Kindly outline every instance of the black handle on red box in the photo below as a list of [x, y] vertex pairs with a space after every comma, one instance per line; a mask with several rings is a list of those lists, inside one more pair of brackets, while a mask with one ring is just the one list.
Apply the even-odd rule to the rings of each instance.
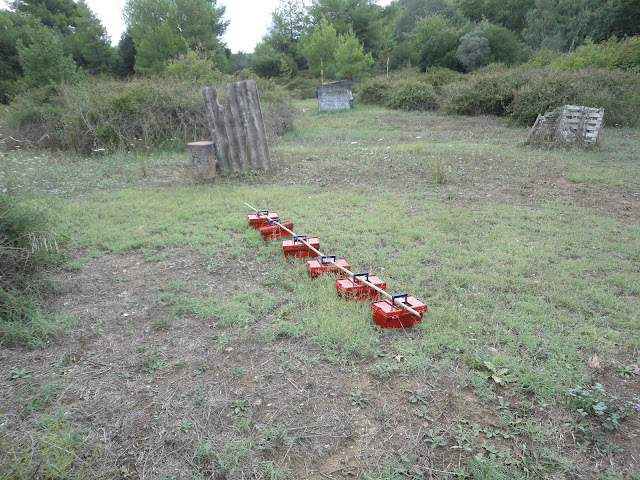
[[404, 297], [404, 303], [408, 303], [408, 295], [407, 293], [403, 293], [405, 294], [393, 295], [391, 299], [391, 304], [395, 306], [395, 300], [400, 298]]
[[258, 210], [257, 212], [257, 216], [261, 216], [263, 214], [267, 214], [270, 212], [267, 210]]
[[357, 277], [361, 276], [365, 276], [366, 277], [366, 281], [369, 281], [369, 272], [366, 272], [362, 273], [354, 274], [352, 277], [354, 282], [357, 281]]
[[307, 235], [294, 235], [292, 238], [294, 243], [296, 243], [300, 240], [308, 238], [307, 237]]
[[321, 262], [321, 264], [326, 264], [330, 263], [329, 261], [325, 261], [325, 259], [333, 259], [333, 262], [336, 262], [336, 256], [334, 255], [330, 255], [328, 256], [321, 256], [320, 260]]
[[281, 219], [277, 218], [275, 219], [268, 219], [268, 223], [271, 224], [281, 221], [279, 220]]

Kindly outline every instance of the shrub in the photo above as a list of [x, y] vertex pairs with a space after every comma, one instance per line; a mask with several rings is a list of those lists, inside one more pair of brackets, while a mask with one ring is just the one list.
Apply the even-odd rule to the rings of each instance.
[[318, 82], [314, 79], [304, 78], [299, 76], [287, 84], [285, 88], [287, 91], [291, 92], [294, 97], [302, 100], [315, 98], [316, 96], [317, 86]]
[[526, 82], [526, 78], [521, 69], [507, 69], [503, 67], [494, 65], [487, 68], [479, 70], [468, 78], [466, 82], [459, 82], [447, 85], [444, 89], [445, 95], [443, 106], [448, 113], [466, 115], [480, 115], [484, 114], [499, 115], [504, 115], [507, 109], [513, 100], [515, 91]]
[[443, 67], [431, 67], [427, 69], [425, 73], [418, 76], [419, 80], [423, 81], [432, 85], [438, 90], [442, 87], [449, 84], [460, 81], [464, 81], [466, 78], [465, 74]]
[[[91, 79], [76, 85], [43, 88], [20, 95], [8, 108], [2, 126], [6, 136], [40, 145], [52, 145], [62, 149], [88, 154], [93, 150], [103, 148], [108, 150], [170, 147], [183, 149], [185, 143], [210, 137], [201, 90], [204, 81], [183, 80], [165, 76], [152, 78], [136, 78], [126, 81], [107, 79]], [[294, 110], [288, 97], [282, 89], [271, 82], [257, 79], [267, 134], [272, 138], [291, 128]], [[242, 79], [241, 71], [237, 77], [223, 77], [228, 83]], [[218, 88], [223, 97], [225, 88]]]
[[445, 87], [444, 109], [449, 113], [468, 115], [490, 114], [495, 115], [509, 115], [517, 124], [532, 125], [538, 115], [554, 109], [559, 106], [570, 104], [605, 108], [605, 120], [608, 125], [635, 125], [639, 124], [640, 102], [640, 74], [628, 71], [587, 69], [574, 72], [557, 70], [550, 67], [509, 69], [502, 67], [491, 66], [480, 70], [469, 76], [466, 83], [456, 82]]
[[5, 194], [0, 194], [0, 281], [0, 342], [11, 344], [26, 344], [30, 346], [39, 346], [45, 344], [46, 340], [58, 333], [70, 319], [62, 316], [48, 315], [42, 311], [39, 300], [42, 285], [39, 276], [44, 269], [60, 262], [62, 258], [59, 252], [58, 243], [61, 237], [51, 230], [49, 214], [43, 210], [29, 205]]
[[506, 110], [517, 124], [532, 125], [538, 115], [566, 104], [582, 105], [590, 107], [601, 107], [605, 109], [604, 121], [610, 126], [621, 125], [635, 126], [640, 122], [640, 74], [622, 71], [593, 69], [574, 72], [544, 69], [529, 71], [528, 81], [515, 92], [513, 101]]
[[392, 82], [383, 78], [381, 79], [375, 79], [364, 82], [357, 88], [359, 102], [367, 103], [371, 103], [385, 105], [388, 103], [389, 96], [392, 89]]
[[433, 86], [414, 80], [405, 80], [394, 83], [388, 97], [388, 105], [392, 108], [404, 110], [435, 110], [439, 107], [438, 97]]
[[635, 36], [626, 38], [619, 40], [614, 36], [608, 40], [598, 44], [588, 41], [583, 45], [579, 46], [575, 51], [558, 57], [551, 62], [550, 66], [557, 69], [574, 70], [589, 68], [618, 69], [636, 69], [640, 68], [640, 36]]

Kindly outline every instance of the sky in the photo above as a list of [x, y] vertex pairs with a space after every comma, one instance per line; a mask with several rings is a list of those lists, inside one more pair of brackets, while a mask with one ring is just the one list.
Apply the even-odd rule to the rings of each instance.
[[[218, 6], [224, 5], [226, 9], [224, 19], [231, 21], [222, 39], [234, 54], [240, 51], [247, 53], [253, 52], [255, 45], [260, 42], [271, 22], [271, 12], [279, 5], [279, 0], [218, 0]], [[85, 0], [90, 8], [101, 21], [111, 38], [112, 44], [117, 44], [124, 29], [124, 23], [122, 17], [122, 10], [126, 0]], [[392, 0], [378, 0], [378, 5], [387, 5]], [[0, 0], [0, 7], [6, 7], [6, 1]], [[306, 0], [307, 5], [310, 0]]]

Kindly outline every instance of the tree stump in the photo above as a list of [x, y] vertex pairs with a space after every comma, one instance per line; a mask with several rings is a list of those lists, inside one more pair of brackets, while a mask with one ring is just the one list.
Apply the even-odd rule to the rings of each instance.
[[215, 174], [216, 172], [216, 165], [213, 142], [211, 141], [200, 141], [188, 143], [188, 150], [191, 170], [194, 176], [201, 178], [205, 178]]

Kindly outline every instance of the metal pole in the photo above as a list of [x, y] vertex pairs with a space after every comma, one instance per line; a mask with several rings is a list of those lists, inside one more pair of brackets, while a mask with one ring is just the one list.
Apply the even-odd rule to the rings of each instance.
[[[366, 280], [358, 278], [359, 279], [354, 279], [354, 274], [352, 271], [348, 270], [330, 259], [329, 262], [330, 263], [348, 275], [356, 282], [361, 282], [390, 299], [394, 298], [384, 290], [371, 283]], [[421, 317], [420, 313], [403, 303], [399, 300], [395, 298], [394, 304], [406, 310], [419, 317]], [[324, 254], [312, 246], [305, 240], [301, 238], [300, 241], [304, 243], [308, 248], [320, 256], [324, 256]], [[285, 227], [279, 221], [274, 221], [271, 223], [275, 223], [293, 236], [296, 234], [293, 231]], [[246, 203], [244, 204], [256, 212], [259, 210]]]

